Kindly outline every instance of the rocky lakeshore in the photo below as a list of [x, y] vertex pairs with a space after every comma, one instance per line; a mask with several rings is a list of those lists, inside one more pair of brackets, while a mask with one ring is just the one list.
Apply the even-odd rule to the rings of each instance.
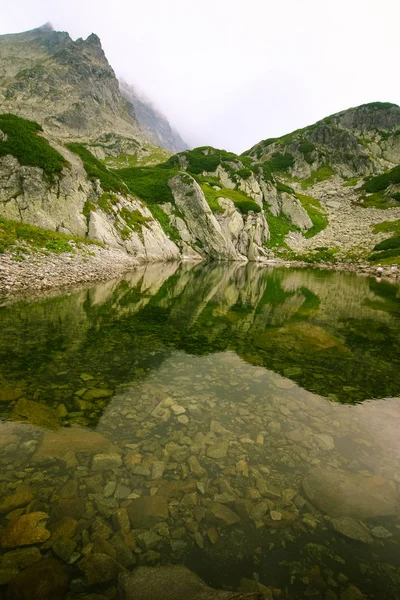
[[92, 246], [90, 251], [80, 250], [71, 253], [55, 254], [46, 254], [34, 253], [27, 256], [22, 260], [13, 252], [7, 252], [0, 255], [0, 299], [39, 296], [50, 290], [54, 291], [71, 290], [77, 287], [90, 283], [108, 280], [120, 276], [139, 265], [139, 261], [124, 252], [114, 249]]

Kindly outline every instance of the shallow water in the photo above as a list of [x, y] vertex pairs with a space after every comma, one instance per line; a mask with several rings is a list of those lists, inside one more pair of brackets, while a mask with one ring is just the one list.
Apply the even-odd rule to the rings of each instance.
[[164, 264], [139, 269], [122, 279], [54, 299], [0, 307], [0, 525], [1, 531], [0, 598], [29, 598], [36, 581], [47, 577], [41, 556], [58, 561], [50, 566], [62, 583], [42, 598], [77, 597], [84, 592], [116, 597], [118, 571], [144, 565], [185, 564], [214, 587], [229, 589], [256, 589], [259, 583], [270, 588], [265, 597], [296, 598], [355, 600], [359, 598], [400, 599], [400, 436], [400, 290], [395, 285], [349, 274], [302, 269], [277, 269], [238, 264], [203, 266]]

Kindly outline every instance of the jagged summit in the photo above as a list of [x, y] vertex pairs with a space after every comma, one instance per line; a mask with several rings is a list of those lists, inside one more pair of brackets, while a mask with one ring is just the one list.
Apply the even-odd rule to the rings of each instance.
[[[50, 22], [27, 32], [0, 36], [0, 113], [13, 113], [38, 122], [51, 134], [59, 138], [67, 138], [92, 142], [105, 135], [114, 135], [143, 142], [147, 140], [171, 151], [181, 150], [187, 147], [177, 132], [171, 128], [166, 118], [155, 111], [151, 105], [136, 97], [133, 88], [127, 93], [121, 93], [119, 82], [103, 51], [100, 39], [94, 32], [85, 39], [73, 40], [67, 32], [55, 31]], [[134, 112], [137, 107], [138, 115]]]

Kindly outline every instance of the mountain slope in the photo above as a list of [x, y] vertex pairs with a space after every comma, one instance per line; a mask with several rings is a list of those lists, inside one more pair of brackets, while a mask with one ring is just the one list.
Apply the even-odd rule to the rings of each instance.
[[166, 117], [162, 114], [136, 92], [135, 88], [124, 81], [120, 79], [120, 89], [124, 98], [133, 106], [138, 123], [148, 139], [154, 144], [175, 153], [189, 148], [177, 131], [172, 128]]

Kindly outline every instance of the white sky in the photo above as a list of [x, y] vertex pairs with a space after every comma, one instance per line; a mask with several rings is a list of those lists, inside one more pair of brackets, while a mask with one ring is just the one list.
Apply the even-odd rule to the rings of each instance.
[[379, 100], [400, 103], [399, 0], [196, 0], [12, 0], [0, 0], [0, 34], [28, 30], [50, 21], [56, 29], [68, 31], [73, 38], [86, 37], [93, 32], [99, 35], [106, 54], [116, 73], [143, 91], [177, 128], [190, 145], [206, 144], [241, 152], [263, 139], [284, 134], [348, 107]]

